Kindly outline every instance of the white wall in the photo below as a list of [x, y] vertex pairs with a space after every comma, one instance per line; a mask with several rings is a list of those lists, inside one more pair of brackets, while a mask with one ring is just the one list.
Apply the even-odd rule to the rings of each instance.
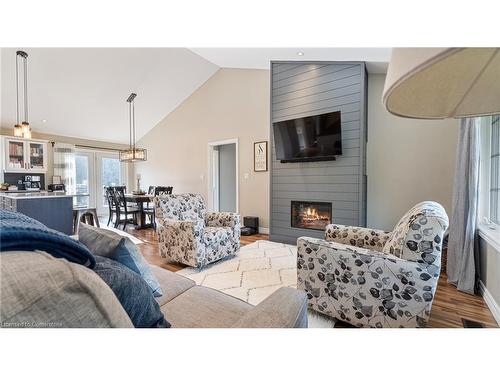
[[269, 172], [253, 172], [253, 143], [259, 141], [269, 140], [269, 70], [235, 69], [221, 69], [203, 85], [139, 141], [140, 146], [148, 149], [148, 161], [135, 164], [135, 172], [141, 174], [143, 186], [154, 185], [166, 185], [174, 187], [174, 192], [192, 192], [202, 194], [208, 203], [208, 142], [239, 138], [239, 211], [241, 215], [258, 216], [262, 227], [268, 227], [269, 213]]
[[400, 218], [412, 205], [425, 200], [433, 200], [442, 204], [451, 216], [451, 202], [459, 121], [454, 119], [446, 120], [419, 120], [396, 117], [386, 111], [382, 103], [382, 97], [385, 75], [377, 74], [370, 74], [368, 80], [368, 136], [367, 159], [368, 188], [367, 199], [367, 223], [369, 227], [391, 230]]

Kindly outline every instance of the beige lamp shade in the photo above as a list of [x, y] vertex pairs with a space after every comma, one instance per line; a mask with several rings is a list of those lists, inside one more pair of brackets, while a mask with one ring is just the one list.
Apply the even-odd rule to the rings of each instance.
[[394, 48], [392, 54], [384, 87], [383, 102], [389, 112], [399, 116], [412, 118], [435, 119], [484, 116], [500, 113], [500, 48]]

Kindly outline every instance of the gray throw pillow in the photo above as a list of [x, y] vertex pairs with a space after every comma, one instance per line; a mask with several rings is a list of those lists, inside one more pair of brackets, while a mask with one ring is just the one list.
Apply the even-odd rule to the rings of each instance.
[[79, 225], [78, 239], [90, 250], [92, 254], [112, 259], [116, 249], [124, 237], [112, 231], [94, 227], [83, 223]]
[[160, 285], [148, 264], [134, 243], [130, 239], [110, 230], [98, 228], [81, 223], [78, 232], [80, 242], [87, 246], [91, 253], [95, 255], [105, 257], [116, 261], [127, 267], [138, 274], [144, 279], [151, 289], [155, 297], [162, 297], [162, 291]]

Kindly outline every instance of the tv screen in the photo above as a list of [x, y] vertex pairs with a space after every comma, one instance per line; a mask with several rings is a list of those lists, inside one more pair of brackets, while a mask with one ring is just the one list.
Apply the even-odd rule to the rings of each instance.
[[273, 123], [273, 132], [277, 159], [283, 162], [294, 162], [307, 161], [330, 160], [335, 159], [335, 156], [342, 154], [341, 133], [341, 113], [339, 111], [319, 115], [300, 118]]

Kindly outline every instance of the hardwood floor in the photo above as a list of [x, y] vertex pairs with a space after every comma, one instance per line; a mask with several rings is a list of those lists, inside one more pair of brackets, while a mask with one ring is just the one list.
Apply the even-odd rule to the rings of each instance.
[[[430, 321], [429, 320], [428, 327], [435, 328], [459, 328], [463, 327], [462, 319], [466, 319], [479, 322], [490, 328], [498, 328], [498, 326], [482, 297], [468, 294], [457, 291], [455, 287], [447, 283], [446, 276], [442, 274], [439, 281], [435, 298], [433, 303]], [[152, 229], [142, 230], [135, 230], [132, 226], [128, 226], [127, 232], [145, 242], [139, 246], [139, 247], [145, 258], [150, 263], [172, 271], [177, 271], [185, 267], [179, 264], [167, 263], [158, 255], [157, 246], [157, 241], [155, 233]], [[241, 236], [241, 245], [243, 246], [254, 242], [258, 240], [267, 240], [269, 236], [261, 234], [251, 236]]]

